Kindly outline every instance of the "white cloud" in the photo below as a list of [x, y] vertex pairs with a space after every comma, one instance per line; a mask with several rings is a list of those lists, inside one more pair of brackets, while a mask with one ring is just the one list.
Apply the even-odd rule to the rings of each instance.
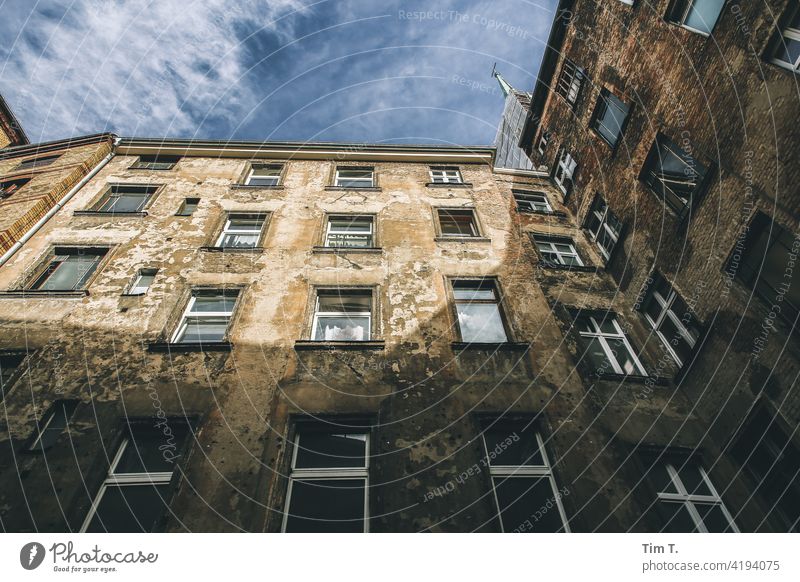
[[275, 20], [304, 6], [300, 0], [162, 0], [146, 3], [130, 1], [97, 0], [73, 3], [61, 20], [34, 12], [0, 66], [0, 80], [6, 95], [34, 141], [109, 130], [125, 135], [193, 135], [206, 114], [239, 121], [258, 100], [241, 77], [246, 74], [237, 26], [245, 24], [273, 32], [286, 42], [292, 38], [290, 20]]

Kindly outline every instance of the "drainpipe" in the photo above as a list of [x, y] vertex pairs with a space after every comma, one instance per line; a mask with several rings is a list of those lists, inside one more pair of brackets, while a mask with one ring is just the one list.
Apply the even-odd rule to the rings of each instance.
[[115, 138], [112, 147], [112, 151], [105, 157], [85, 176], [58, 202], [38, 221], [16, 242], [12, 246], [7, 252], [0, 257], [0, 268], [29, 240], [39, 231], [44, 224], [76, 195], [86, 183], [90, 180], [113, 158], [116, 147], [120, 141], [120, 138]]

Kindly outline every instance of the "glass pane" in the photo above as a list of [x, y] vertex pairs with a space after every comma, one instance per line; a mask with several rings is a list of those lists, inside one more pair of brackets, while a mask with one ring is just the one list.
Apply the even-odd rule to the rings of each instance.
[[448, 236], [474, 236], [477, 232], [474, 226], [473, 216], [471, 212], [450, 211], [440, 210], [439, 215], [440, 224], [442, 235]]
[[632, 355], [625, 344], [622, 340], [606, 339], [609, 346], [624, 374], [637, 375], [642, 373], [639, 369], [634, 360]]
[[253, 175], [248, 179], [247, 185], [256, 186], [274, 186], [278, 185], [279, 179], [277, 176], [261, 176]]
[[586, 347], [585, 357], [595, 373], [599, 374], [608, 373], [614, 373], [614, 369], [609, 361], [603, 348], [598, 338], [590, 337], [583, 337]]
[[319, 479], [315, 480], [296, 480], [292, 481], [291, 497], [286, 525], [286, 532], [354, 533], [364, 531], [365, 481], [361, 479]]
[[699, 513], [706, 528], [710, 533], [728, 533], [733, 531], [729, 522], [722, 510], [721, 505], [717, 504], [702, 504], [694, 503], [694, 506]]
[[184, 201], [179, 212], [180, 215], [191, 215], [196, 210], [198, 205], [198, 201], [188, 199]]
[[362, 219], [354, 218], [350, 219], [346, 218], [338, 218], [334, 219], [332, 218], [329, 223], [329, 227], [333, 231], [364, 232], [369, 233], [371, 230], [371, 225], [372, 221], [368, 219]]
[[720, 13], [725, 0], [694, 0], [685, 20], [685, 25], [703, 32], [710, 33], [713, 28]]
[[651, 483], [656, 492], [661, 493], [670, 493], [677, 494], [678, 492], [671, 477], [668, 472], [666, 463], [662, 462], [657, 462], [648, 468], [646, 476]]
[[176, 458], [182, 449], [189, 427], [185, 421], [174, 419], [168, 419], [165, 425], [163, 420], [158, 420], [160, 425], [156, 426], [156, 420], [151, 424], [134, 425], [130, 427], [130, 436], [119, 462], [114, 470], [114, 474], [154, 472], [171, 472], [175, 469]]
[[327, 246], [332, 247], [357, 248], [367, 248], [372, 246], [372, 238], [371, 234], [345, 234], [329, 233], [327, 237]]
[[320, 293], [318, 300], [318, 313], [367, 313], [371, 312], [371, 294], [336, 294]]
[[139, 212], [144, 206], [148, 196], [146, 193], [124, 193], [126, 194], [113, 195], [105, 201], [99, 210], [106, 212]]
[[681, 463], [675, 464], [675, 468], [678, 472], [679, 477], [687, 492], [691, 495], [712, 495], [712, 493], [702, 478], [699, 467], [693, 464]]
[[202, 313], [215, 312], [232, 313], [237, 297], [235, 293], [228, 295], [199, 295], [195, 297], [195, 301], [190, 313]]
[[87, 529], [91, 533], [103, 532], [116, 533], [123, 533], [152, 532], [163, 514], [167, 510], [169, 497], [171, 493], [169, 485], [139, 485], [135, 486], [111, 486], [107, 487], [97, 508], [96, 512]]
[[335, 316], [318, 316], [314, 337], [315, 341], [368, 341], [370, 338], [369, 327], [369, 317], [363, 316], [343, 316], [339, 317]]
[[659, 531], [670, 533], [691, 533], [696, 531], [695, 525], [684, 503], [675, 503], [660, 501], [659, 504], [664, 514], [665, 521], [663, 528]]
[[467, 342], [499, 343], [506, 342], [507, 338], [498, 306], [494, 304], [470, 303], [459, 303], [457, 307], [459, 324], [462, 341]]
[[39, 435], [38, 426], [36, 432], [38, 437], [31, 450], [44, 450], [54, 445], [57, 440], [68, 426], [68, 421], [77, 406], [76, 402], [62, 402], [54, 403], [50, 419], [44, 419], [43, 427], [44, 429]]
[[615, 318], [610, 315], [601, 315], [594, 318], [599, 326], [601, 331], [605, 334], [611, 334], [618, 335], [619, 331], [615, 325]]
[[525, 428], [519, 427], [515, 428], [493, 427], [483, 432], [490, 465], [506, 465], [517, 466], [521, 465], [536, 466], [545, 466], [544, 459], [541, 453], [536, 436], [536, 431], [530, 426]]
[[72, 290], [79, 289], [85, 281], [95, 270], [99, 257], [92, 255], [70, 255], [56, 266], [46, 278], [39, 288], [47, 290]]
[[296, 468], [366, 467], [366, 447], [367, 435], [363, 433], [331, 433], [310, 431], [301, 433], [295, 463]]
[[563, 523], [560, 516], [551, 484], [548, 478], [493, 478], [504, 532], [519, 532], [550, 533], [563, 531]]
[[230, 218], [228, 230], [244, 231], [260, 231], [263, 225], [264, 221], [263, 219], [239, 218]]
[[493, 286], [479, 282], [454, 282], [453, 287], [453, 291], [455, 299], [460, 300], [470, 300], [474, 301], [481, 300], [496, 300], [495, 293]]
[[238, 249], [255, 248], [259, 239], [259, 234], [225, 234], [222, 239], [220, 246], [223, 248], [234, 248]]
[[220, 342], [224, 340], [228, 325], [228, 318], [212, 318], [208, 319], [195, 317], [190, 319], [187, 323], [183, 335], [176, 341], [179, 343], [199, 343]]

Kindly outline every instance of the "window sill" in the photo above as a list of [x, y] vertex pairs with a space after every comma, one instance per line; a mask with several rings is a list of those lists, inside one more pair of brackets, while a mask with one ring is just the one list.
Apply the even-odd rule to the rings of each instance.
[[452, 242], [467, 243], [471, 242], [484, 243], [490, 243], [491, 239], [486, 237], [468, 236], [438, 236], [433, 239], [437, 242]]
[[540, 260], [538, 264], [541, 268], [550, 270], [559, 271], [584, 272], [585, 273], [596, 273], [599, 271], [599, 267], [588, 265], [579, 266], [571, 265], [573, 266], [550, 263]]
[[146, 345], [149, 352], [166, 353], [205, 352], [230, 352], [233, 346], [231, 342], [224, 341], [220, 342], [194, 343], [151, 342]]
[[117, 216], [122, 217], [145, 217], [149, 215], [147, 211], [117, 212], [107, 211], [81, 210], [73, 211], [73, 216], [88, 216], [109, 217], [113, 217]]
[[383, 252], [383, 247], [328, 247], [316, 246], [312, 248], [312, 253], [327, 254], [362, 253], [369, 254], [379, 254]]
[[645, 384], [650, 383], [661, 386], [666, 386], [670, 384], [669, 379], [665, 377], [653, 376], [644, 376], [636, 374], [632, 374], [628, 375], [624, 374], [608, 373], [601, 374], [591, 373], [587, 376], [592, 380], [619, 382], [626, 382], [640, 384]]
[[385, 347], [385, 341], [381, 340], [359, 341], [326, 341], [304, 340], [296, 340], [294, 346], [295, 350], [302, 351], [308, 351], [312, 350], [325, 351], [348, 350], [383, 350]]
[[261, 189], [270, 190], [280, 190], [285, 189], [285, 186], [280, 184], [276, 185], [258, 185], [236, 184], [232, 184], [230, 187], [235, 190], [257, 190]]
[[378, 192], [383, 190], [379, 187], [347, 187], [331, 186], [327, 186], [323, 189], [326, 191], [369, 191]]
[[229, 253], [240, 254], [245, 253], [243, 254], [261, 253], [264, 249], [264, 247], [238, 248], [219, 247], [213, 246], [204, 246], [199, 248], [201, 251], [210, 252]]
[[85, 289], [83, 290], [36, 290], [33, 289], [29, 290], [16, 290], [0, 291], [0, 298], [81, 298], [89, 295], [89, 291]]
[[137, 171], [152, 171], [161, 172], [170, 171], [174, 170], [175, 166], [174, 165], [169, 168], [154, 168], [138, 167], [132, 166], [128, 168], [128, 170]]
[[466, 342], [459, 341], [450, 343], [454, 351], [474, 350], [493, 351], [524, 351], [530, 348], [530, 343], [520, 342], [508, 342], [496, 343], [474, 342]]
[[457, 183], [440, 183], [430, 182], [425, 184], [426, 187], [433, 188], [472, 188], [474, 184], [465, 182]]

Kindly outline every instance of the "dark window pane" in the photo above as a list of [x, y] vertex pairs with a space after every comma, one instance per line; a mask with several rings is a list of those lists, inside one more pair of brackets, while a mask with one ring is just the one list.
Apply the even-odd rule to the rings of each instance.
[[584, 344], [586, 348], [585, 356], [588, 360], [590, 366], [594, 368], [593, 371], [598, 374], [607, 373], [614, 373], [614, 370], [604, 350], [600, 341], [596, 338], [582, 338]]
[[229, 322], [229, 318], [193, 318], [188, 321], [183, 335], [178, 339], [178, 343], [203, 343], [220, 342], [224, 340]]
[[318, 479], [316, 480], [294, 480], [292, 484], [291, 497], [286, 525], [286, 532], [315, 532], [326, 533], [349, 532], [364, 532], [365, 481], [361, 479]]
[[353, 294], [349, 293], [325, 292], [320, 292], [319, 297], [318, 312], [337, 313], [366, 313], [371, 311], [371, 293], [363, 293]]
[[301, 433], [296, 457], [295, 468], [355, 467], [366, 467], [366, 433], [351, 433], [343, 432], [334, 434], [330, 433], [309, 431]]
[[687, 491], [690, 495], [712, 495], [711, 491], [703, 479], [700, 470], [696, 465], [685, 463], [676, 463], [675, 467], [678, 473], [679, 478]]
[[171, 489], [169, 485], [136, 485], [134, 486], [111, 486], [107, 487], [98, 505], [97, 510], [87, 529], [91, 533], [103, 532], [116, 533], [125, 533], [152, 532], [163, 514], [167, 510]]
[[677, 489], [674, 484], [667, 470], [665, 462], [656, 462], [648, 469], [646, 477], [650, 482], [654, 490], [659, 493], [678, 493]]
[[502, 465], [513, 466], [525, 465], [530, 466], [545, 466], [544, 460], [536, 436], [536, 431], [531, 427], [506, 428], [502, 427], [491, 427], [484, 432], [484, 436], [490, 465], [498, 466]]
[[694, 29], [707, 33], [711, 32], [718, 18], [725, 0], [693, 0], [692, 5], [687, 14], [685, 21], [685, 25]]
[[684, 503], [662, 502], [659, 502], [663, 514], [664, 524], [660, 531], [668, 533], [691, 533], [696, 531], [695, 525]]
[[556, 502], [552, 487], [548, 478], [525, 478], [510, 477], [506, 478], [494, 478], [493, 481], [496, 491], [503, 528], [505, 532], [521, 531], [539, 533], [545, 532], [550, 533], [564, 531], [564, 526]]
[[183, 216], [189, 216], [193, 214], [197, 208], [199, 204], [199, 199], [195, 198], [188, 198], [184, 200], [178, 213], [178, 215]]
[[733, 531], [728, 520], [725, 516], [719, 504], [702, 504], [694, 503], [694, 507], [698, 512], [708, 532], [713, 533], [727, 533]]
[[13, 375], [21, 364], [25, 357], [23, 354], [12, 354], [10, 355], [4, 355], [0, 356], [0, 391], [0, 400], [2, 400], [2, 396], [11, 386], [10, 382]]
[[68, 426], [68, 422], [77, 407], [77, 401], [56, 401], [45, 417], [41, 420], [34, 433], [35, 437], [33, 442], [29, 450], [36, 451], [42, 451], [50, 447], [55, 444], [57, 440]]
[[185, 442], [189, 427], [185, 420], [171, 420], [162, 426], [163, 420], [153, 419], [153, 425], [133, 425], [130, 430], [131, 435], [119, 462], [114, 470], [114, 474], [153, 472], [173, 472]]
[[477, 230], [474, 223], [474, 219], [471, 211], [443, 210], [439, 210], [439, 216], [441, 231], [443, 235], [450, 236], [477, 236]]
[[226, 295], [198, 295], [190, 312], [195, 313], [220, 312], [232, 313], [238, 295], [234, 291]]
[[453, 286], [454, 298], [457, 300], [468, 300], [473, 301], [492, 300], [496, 299], [494, 284], [477, 281], [454, 281]]
[[794, 66], [800, 56], [800, 40], [797, 40], [783, 36], [776, 52], [776, 58], [789, 64]]

